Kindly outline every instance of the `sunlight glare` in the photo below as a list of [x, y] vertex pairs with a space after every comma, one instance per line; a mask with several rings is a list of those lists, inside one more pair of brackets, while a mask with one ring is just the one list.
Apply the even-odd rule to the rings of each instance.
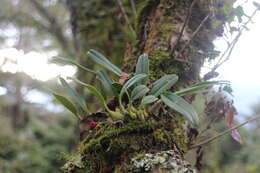
[[[4, 49], [0, 50], [0, 65], [3, 64], [2, 71], [5, 72], [9, 72], [14, 73], [19, 72], [23, 72], [36, 79], [44, 81], [54, 78], [60, 75], [65, 76], [72, 76], [75, 74], [76, 70], [74, 67], [70, 66], [59, 66], [55, 64], [49, 64], [48, 62], [49, 58], [47, 57], [51, 57], [56, 54], [54, 53], [47, 55], [35, 52], [30, 52], [26, 54], [21, 50], [18, 50], [14, 48], [7, 48], [9, 49]], [[6, 58], [8, 60], [3, 65], [4, 62]]]

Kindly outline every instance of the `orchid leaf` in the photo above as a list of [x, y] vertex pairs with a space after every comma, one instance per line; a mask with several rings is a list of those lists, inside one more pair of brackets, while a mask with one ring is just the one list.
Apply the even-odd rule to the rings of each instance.
[[131, 87], [133, 85], [140, 81], [146, 77], [148, 76], [145, 74], [138, 74], [136, 75], [135, 75], [126, 82], [123, 86], [120, 93], [119, 98], [119, 103], [121, 108], [123, 108], [122, 103], [122, 97], [125, 92], [127, 92], [127, 89]]
[[83, 66], [84, 65], [81, 65], [74, 61], [66, 58], [56, 57], [54, 57], [54, 60], [61, 61], [65, 62], [65, 63], [73, 65], [79, 68], [80, 69], [84, 70], [91, 73], [95, 74], [96, 72]]
[[161, 95], [161, 100], [168, 106], [177, 112], [181, 114], [191, 121], [193, 123], [197, 125], [198, 123], [198, 115], [197, 113], [191, 104], [190, 104], [182, 98], [178, 96], [173, 93], [169, 92], [166, 92]]
[[178, 91], [177, 90], [174, 94], [178, 95], [179, 96], [183, 96], [189, 94], [193, 94], [198, 92], [206, 88], [210, 87], [214, 85], [227, 84], [231, 84], [227, 81], [208, 81], [204, 82], [201, 82], [191, 86], [192, 87], [182, 89]]
[[[148, 55], [146, 54], [142, 54], [144, 55], [141, 55], [138, 59], [136, 66], [135, 72], [136, 76], [138, 74], [145, 74], [149, 75], [149, 62]], [[147, 77], [147, 78], [142, 80], [142, 81], [139, 82], [139, 84], [145, 84], [147, 82], [148, 76]]]
[[118, 76], [119, 76], [123, 73], [122, 72], [118, 67], [113, 64], [104, 56], [100, 53], [92, 49], [88, 51], [87, 54], [93, 61], [101, 66], [114, 73]]
[[171, 75], [166, 75], [162, 77], [158, 80], [153, 83], [153, 86], [149, 94], [152, 95], [156, 96], [156, 97], [158, 96], [164, 92], [172, 87], [178, 80], [178, 76], [174, 74], [169, 74]]
[[119, 111], [114, 111], [110, 110], [106, 104], [106, 102], [104, 98], [98, 90], [93, 86], [80, 81], [78, 79], [72, 78], [70, 79], [72, 79], [76, 82], [82, 85], [87, 88], [90, 92], [96, 96], [104, 108], [105, 108], [112, 118], [117, 119], [123, 119], [124, 117], [124, 115], [118, 110]]
[[144, 96], [149, 92], [149, 88], [144, 85], [138, 85], [140, 86], [136, 86], [133, 90], [131, 94], [131, 100], [133, 101], [139, 98]]
[[90, 114], [90, 112], [88, 108], [87, 107], [86, 103], [84, 99], [81, 95], [79, 95], [77, 91], [69, 86], [69, 85], [64, 79], [60, 77], [61, 78], [59, 78], [62, 85], [65, 90], [70, 96], [70, 98], [71, 96], [73, 100], [79, 104], [81, 108], [89, 114]]
[[149, 95], [144, 97], [143, 98], [141, 102], [141, 106], [142, 105], [150, 104], [158, 100], [158, 98], [153, 95]]
[[79, 119], [81, 119], [81, 117], [79, 116], [76, 108], [74, 104], [73, 106], [73, 103], [72, 103], [65, 97], [61, 95], [54, 93], [53, 94], [53, 95], [58, 102], [59, 102], [72, 113]]
[[118, 94], [112, 84], [113, 83], [106, 71], [102, 70], [98, 70], [97, 73], [97, 79], [99, 79], [102, 84], [102, 86], [105, 90], [107, 93], [111, 93], [114, 96], [118, 95]]

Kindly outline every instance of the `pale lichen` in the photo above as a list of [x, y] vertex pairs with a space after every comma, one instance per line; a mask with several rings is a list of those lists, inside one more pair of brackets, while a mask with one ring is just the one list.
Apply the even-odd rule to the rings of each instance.
[[196, 169], [194, 169], [190, 163], [182, 159], [176, 152], [172, 150], [167, 150], [169, 151], [164, 151], [153, 154], [149, 153], [146, 154], [142, 157], [135, 157], [131, 159], [131, 162], [134, 166], [131, 171], [134, 173], [146, 172], [155, 173], [196, 173]]

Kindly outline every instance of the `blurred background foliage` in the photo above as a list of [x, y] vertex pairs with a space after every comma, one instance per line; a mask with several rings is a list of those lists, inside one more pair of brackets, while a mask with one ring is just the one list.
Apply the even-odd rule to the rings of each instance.
[[[64, 162], [61, 158], [62, 153], [68, 153], [72, 151], [78, 138], [78, 131], [76, 119], [70, 114], [57, 105], [57, 103], [53, 101], [47, 88], [57, 92], [62, 93], [59, 87], [58, 89], [56, 79], [50, 79], [46, 81], [39, 80], [22, 72], [13, 73], [2, 69], [7, 64], [17, 64], [16, 60], [8, 59], [8, 57], [0, 61], [0, 173], [35, 173], [60, 172], [60, 168]], [[124, 51], [127, 41], [131, 41], [134, 36], [130, 34], [129, 30], [119, 7], [115, 1], [100, 1], [92, 0], [84, 1], [83, 5], [89, 6], [88, 16], [89, 20], [79, 26], [85, 25], [84, 30], [76, 31], [71, 27], [69, 10], [64, 0], [0, 0], [0, 37], [1, 49], [11, 47], [22, 50], [26, 53], [33, 51], [47, 54], [50, 53], [68, 58], [75, 59], [89, 67], [94, 68], [92, 64], [88, 64], [80, 52], [80, 46], [84, 46], [85, 49], [94, 48], [109, 56], [117, 65], [121, 64]], [[239, 130], [243, 138], [244, 144], [241, 145], [236, 142], [228, 135], [210, 145], [204, 150], [203, 173], [228, 173], [232, 172], [241, 173], [260, 173], [260, 130], [260, 123], [256, 122], [248, 126]], [[209, 133], [212, 135], [225, 128], [225, 123], [220, 121], [214, 125]], [[74, 32], [84, 32], [89, 41], [84, 45], [78, 45], [79, 39]], [[44, 96], [48, 98], [44, 103], [36, 101], [30, 97], [33, 93]], [[254, 114], [260, 114], [260, 101], [251, 107]], [[128, 13], [133, 7], [130, 1], [122, 1]], [[89, 83], [93, 83], [94, 79], [85, 75], [80, 78]]]

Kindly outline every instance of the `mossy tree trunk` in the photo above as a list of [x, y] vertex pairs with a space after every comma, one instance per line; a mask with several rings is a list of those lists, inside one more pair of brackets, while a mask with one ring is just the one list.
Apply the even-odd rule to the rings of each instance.
[[[222, 34], [224, 18], [218, 20], [214, 17], [223, 12], [219, 9], [225, 6], [210, 0], [147, 0], [139, 1], [135, 1], [137, 9], [137, 17], [129, 18], [135, 23], [136, 39], [132, 44], [125, 49], [124, 58], [124, 71], [129, 73], [133, 71], [136, 63], [137, 57], [143, 53], [148, 53], [150, 61], [151, 81], [157, 79], [165, 74], [174, 73], [178, 75], [180, 80], [174, 89], [185, 87], [200, 80], [199, 74], [204, 61], [208, 58], [215, 56], [213, 41], [216, 37]], [[65, 172], [87, 172], [91, 173], [98, 172], [167, 172], [171, 173], [178, 172], [195, 172], [191, 165], [183, 160], [183, 155], [187, 152], [195, 134], [192, 133], [192, 126], [180, 115], [166, 109], [166, 112], [159, 107], [155, 117], [150, 118], [145, 121], [135, 120], [124, 123], [107, 124], [87, 133], [81, 142], [78, 151], [70, 157], [67, 163], [64, 167]], [[74, 29], [74, 34], [79, 40], [80, 49], [79, 53], [84, 57], [87, 49], [94, 45], [106, 55], [111, 55], [118, 51], [118, 57], [122, 57], [122, 49], [124, 41], [118, 43], [114, 38], [109, 40], [107, 34], [105, 40], [96, 35], [110, 33], [117, 32], [117, 22], [112, 22], [112, 25], [102, 27], [101, 25], [92, 25], [92, 24], [89, 16], [100, 16], [94, 20], [97, 22], [104, 22], [113, 21], [112, 16], [116, 14], [117, 8], [116, 1], [94, 1], [74, 0], [68, 2], [72, 15], [72, 25]], [[228, 8], [231, 8], [233, 1], [228, 0]], [[100, 12], [102, 9], [106, 9], [107, 14]], [[191, 103], [192, 98], [185, 98]], [[100, 9], [92, 10], [99, 5]], [[96, 42], [101, 44], [90, 44]], [[151, 163], [156, 163], [155, 166]]]
[[[122, 22], [118, 16], [118, 7], [116, 6], [114, 1], [101, 0], [97, 1], [93, 0], [78, 0], [74, 1], [67, 0], [67, 5], [71, 13], [71, 22], [72, 30], [77, 50], [77, 61], [85, 66], [89, 67], [93, 67], [94, 65], [90, 60], [89, 62], [86, 53], [87, 51], [92, 48], [97, 50], [108, 56], [114, 63], [118, 64], [122, 62], [121, 58], [117, 58], [123, 56], [124, 52], [124, 47], [126, 40], [123, 33], [124, 29]], [[78, 75], [81, 80], [90, 82], [91, 75], [86, 75], [84, 71], [80, 71]]]

